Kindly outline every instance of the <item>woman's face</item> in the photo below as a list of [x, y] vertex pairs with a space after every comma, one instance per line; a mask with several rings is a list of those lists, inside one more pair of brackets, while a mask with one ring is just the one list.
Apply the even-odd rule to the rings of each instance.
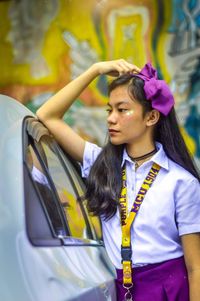
[[108, 129], [111, 143], [116, 145], [123, 144], [133, 144], [137, 142], [142, 142], [148, 134], [146, 122], [147, 122], [147, 113], [144, 117], [142, 105], [140, 103], [130, 97], [128, 91], [128, 85], [124, 85], [116, 88], [110, 93], [110, 98], [108, 104], [108, 116], [107, 120], [108, 124]]

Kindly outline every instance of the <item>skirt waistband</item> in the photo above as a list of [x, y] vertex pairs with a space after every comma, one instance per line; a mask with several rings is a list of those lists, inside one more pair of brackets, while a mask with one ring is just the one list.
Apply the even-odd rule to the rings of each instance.
[[[185, 266], [185, 263], [184, 258], [182, 255], [181, 257], [172, 259], [162, 262], [158, 263], [150, 264], [143, 266], [139, 267], [135, 267], [131, 270], [133, 270], [133, 274], [135, 275], [152, 270], [152, 272], [160, 273], [158, 272], [160, 271], [164, 271], [168, 272], [171, 268], [172, 267], [179, 265]], [[123, 274], [123, 270], [121, 269], [116, 269], [117, 274], [117, 278], [119, 275], [119, 277]]]

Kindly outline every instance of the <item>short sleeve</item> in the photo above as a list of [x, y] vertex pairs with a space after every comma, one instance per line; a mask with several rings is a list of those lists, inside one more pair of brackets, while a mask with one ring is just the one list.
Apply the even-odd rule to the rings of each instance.
[[179, 192], [177, 196], [176, 203], [176, 220], [180, 236], [186, 234], [195, 233], [200, 232], [200, 185], [199, 181], [195, 178], [191, 178], [193, 179], [189, 181], [186, 182], [188, 183], [182, 183], [179, 188]]
[[83, 158], [83, 162], [81, 166], [81, 169], [82, 175], [84, 178], [88, 177], [90, 170], [90, 169], [98, 156], [102, 149], [100, 147], [95, 144], [88, 142], [86, 142], [85, 145], [84, 153]]

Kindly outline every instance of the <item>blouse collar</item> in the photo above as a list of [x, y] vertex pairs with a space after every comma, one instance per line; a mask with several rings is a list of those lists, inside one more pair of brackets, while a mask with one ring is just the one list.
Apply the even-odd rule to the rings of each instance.
[[[167, 170], [169, 169], [169, 160], [165, 152], [161, 143], [157, 142], [156, 143], [157, 152], [152, 156], [150, 160], [146, 161], [147, 162], [152, 162], [156, 163], [163, 168]], [[133, 163], [133, 162], [129, 156], [126, 150], [126, 148], [124, 148], [122, 161], [121, 166], [122, 167], [125, 163], [127, 161], [131, 163]]]

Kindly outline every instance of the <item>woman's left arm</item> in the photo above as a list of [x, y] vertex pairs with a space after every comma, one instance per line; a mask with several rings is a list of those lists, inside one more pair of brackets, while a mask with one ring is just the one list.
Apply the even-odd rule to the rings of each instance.
[[199, 301], [200, 299], [200, 233], [191, 233], [193, 234], [188, 234], [181, 236], [181, 238], [184, 254], [185, 261], [188, 273], [189, 285], [190, 297], [190, 301]]

